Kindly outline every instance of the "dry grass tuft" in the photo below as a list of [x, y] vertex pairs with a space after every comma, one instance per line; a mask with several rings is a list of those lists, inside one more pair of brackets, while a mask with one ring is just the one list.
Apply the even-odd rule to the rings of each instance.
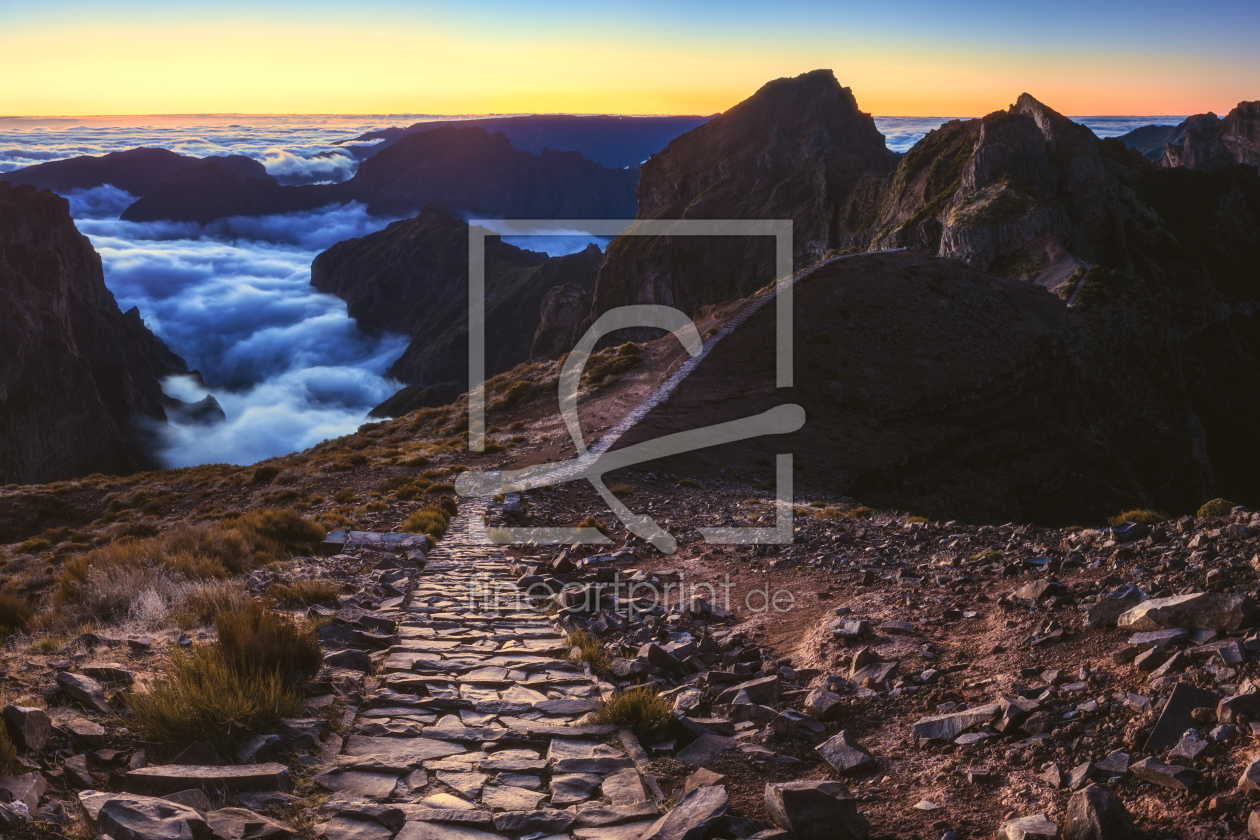
[[1133, 522], [1138, 524], [1155, 525], [1166, 521], [1167, 517], [1156, 511], [1148, 509], [1135, 509], [1124, 511], [1117, 515], [1109, 518], [1108, 523], [1113, 527], [1122, 525], [1127, 522]]
[[595, 722], [629, 728], [641, 738], [664, 729], [672, 720], [672, 709], [670, 703], [662, 697], [654, 687], [639, 687], [624, 692], [620, 692], [605, 700], [601, 700], [595, 715]]
[[5, 636], [27, 629], [34, 615], [34, 605], [25, 597], [21, 595], [11, 586], [0, 590], [0, 636]]
[[605, 672], [611, 667], [611, 663], [599, 639], [589, 635], [584, 630], [576, 630], [566, 635], [566, 641], [571, 647], [570, 660], [588, 663], [596, 674]]
[[214, 620], [218, 633], [218, 649], [224, 661], [243, 674], [281, 674], [288, 682], [298, 683], [317, 674], [322, 664], [322, 655], [314, 628], [305, 621], [297, 621], [264, 607], [261, 603], [252, 600], [238, 611], [217, 613]]
[[1231, 502], [1222, 498], [1216, 498], [1202, 505], [1197, 512], [1198, 518], [1204, 518], [1228, 516], [1235, 505]]
[[289, 582], [277, 582], [268, 587], [265, 595], [278, 601], [307, 607], [318, 604], [325, 604], [334, 602], [343, 589], [341, 585], [318, 579], [299, 579]]
[[166, 676], [157, 679], [149, 693], [130, 696], [129, 709], [144, 737], [154, 741], [173, 741], [183, 744], [199, 739], [226, 756], [233, 756], [238, 746], [252, 734], [274, 727], [282, 718], [299, 716], [305, 707], [302, 691], [289, 685], [277, 671], [241, 671], [221, 655], [218, 645], [201, 645], [187, 653], [177, 652], [172, 656]]

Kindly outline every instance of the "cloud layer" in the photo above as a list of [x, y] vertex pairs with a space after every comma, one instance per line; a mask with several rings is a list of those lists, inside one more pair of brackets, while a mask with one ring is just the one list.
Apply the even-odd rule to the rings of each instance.
[[408, 343], [403, 335], [365, 335], [348, 316], [343, 301], [310, 288], [310, 262], [317, 253], [334, 242], [380, 229], [387, 221], [372, 217], [356, 204], [282, 216], [226, 219], [209, 226], [183, 223], [131, 223], [109, 218], [107, 210], [128, 197], [109, 187], [70, 196], [77, 213], [99, 210], [106, 218], [78, 218], [77, 223], [103, 257], [107, 283], [123, 309], [137, 306], [150, 327], [204, 376], [205, 390], [188, 378], [176, 378], [165, 384], [169, 395], [196, 400], [211, 392], [223, 407], [228, 421], [211, 427], [171, 425], [165, 432], [164, 460], [170, 467], [212, 462], [246, 463], [303, 449], [324, 439], [352, 432], [365, 418], [367, 411], [401, 387], [383, 374]]

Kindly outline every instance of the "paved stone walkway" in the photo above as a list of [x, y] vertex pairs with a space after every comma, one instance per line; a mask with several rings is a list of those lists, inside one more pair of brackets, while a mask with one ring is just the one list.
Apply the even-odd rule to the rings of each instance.
[[380, 686], [366, 696], [333, 771], [321, 775], [320, 784], [335, 791], [322, 812], [334, 815], [323, 831], [332, 840], [411, 840], [567, 837], [627, 840], [643, 836], [661, 813], [612, 726], [582, 725], [581, 720], [596, 708], [602, 686], [583, 664], [569, 661], [566, 641], [551, 617], [516, 601], [513, 575], [500, 547], [469, 541], [468, 522], [486, 515], [486, 501], [465, 501], [443, 540], [432, 551], [409, 596], [394, 608], [382, 608], [377, 614], [396, 621], [398, 640], [383, 665]]

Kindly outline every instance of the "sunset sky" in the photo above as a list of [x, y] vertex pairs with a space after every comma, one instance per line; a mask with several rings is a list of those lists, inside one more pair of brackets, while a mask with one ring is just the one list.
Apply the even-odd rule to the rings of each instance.
[[906, 0], [896, 5], [862, 2], [647, 2], [608, 4], [571, 2], [444, 4], [382, 0], [274, 2], [191, 2], [47, 0], [35, 4], [0, 0], [0, 115], [208, 113], [714, 113], [739, 101], [768, 80], [825, 66], [854, 91], [862, 108], [875, 114], [973, 116], [1004, 107], [1025, 90], [1068, 115], [1224, 113], [1242, 99], [1260, 99], [1260, 4], [1256, 0], [1146, 1], [1067, 0], [1035, 6], [995, 0]]

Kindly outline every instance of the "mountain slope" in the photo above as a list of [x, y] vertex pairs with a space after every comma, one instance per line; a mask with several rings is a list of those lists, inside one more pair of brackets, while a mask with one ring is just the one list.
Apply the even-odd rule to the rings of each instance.
[[[382, 231], [339, 243], [317, 256], [312, 265], [312, 286], [345, 299], [351, 316], [365, 328], [400, 332], [412, 337], [411, 343], [389, 373], [412, 386], [448, 385], [459, 393], [467, 389], [468, 261], [468, 224], [443, 209], [432, 205], [415, 218], [393, 223]], [[551, 289], [571, 285], [590, 290], [602, 255], [594, 245], [579, 253], [555, 258], [511, 246], [492, 236], [486, 238], [486, 371], [489, 376], [529, 359], [539, 323], [541, 302]]]
[[[798, 264], [855, 242], [856, 212], [868, 190], [892, 173], [898, 156], [888, 150], [870, 115], [860, 111], [851, 90], [840, 86], [831, 72], [824, 70], [768, 83], [747, 100], [675, 140], [640, 168], [637, 219], [792, 219], [794, 254]], [[774, 280], [774, 248], [769, 238], [678, 238], [619, 237], [610, 246], [597, 283], [593, 307], [595, 315], [629, 303], [666, 303], [689, 313], [704, 304], [739, 297]]]
[[145, 328], [136, 309], [123, 314], [104, 283], [100, 259], [89, 242], [74, 227], [66, 200], [47, 192], [0, 182], [0, 483], [46, 482], [94, 472], [124, 472], [151, 465], [145, 451], [146, 426], [164, 419], [159, 376], [184, 364]]

